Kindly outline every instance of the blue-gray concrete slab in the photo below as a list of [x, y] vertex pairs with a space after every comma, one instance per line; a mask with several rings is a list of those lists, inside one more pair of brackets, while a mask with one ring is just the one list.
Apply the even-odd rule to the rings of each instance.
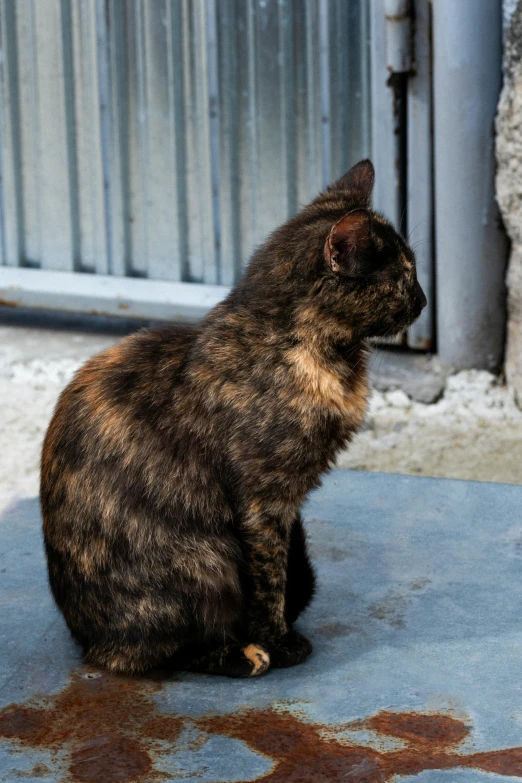
[[237, 680], [193, 674], [163, 674], [134, 679], [111, 677], [84, 666], [48, 591], [37, 500], [24, 500], [8, 510], [0, 524], [0, 781], [128, 783], [153, 780], [207, 783], [250, 780], [377, 783], [412, 780], [422, 783], [494, 783], [522, 779], [522, 487], [401, 476], [335, 471], [307, 503], [305, 517], [320, 581], [315, 603], [297, 625], [314, 643], [314, 654], [300, 668], [272, 671], [255, 680]]

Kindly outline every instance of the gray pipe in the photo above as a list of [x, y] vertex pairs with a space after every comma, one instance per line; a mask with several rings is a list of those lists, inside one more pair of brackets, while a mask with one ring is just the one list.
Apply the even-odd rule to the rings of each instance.
[[500, 225], [498, 210], [494, 198], [494, 160], [493, 125], [501, 84], [502, 41], [501, 36], [502, 13], [500, 0], [433, 0], [435, 199], [436, 228], [437, 314], [438, 353], [443, 364], [459, 369], [472, 367], [490, 369], [498, 368], [502, 361], [505, 329], [505, 275], [507, 252], [506, 236]]

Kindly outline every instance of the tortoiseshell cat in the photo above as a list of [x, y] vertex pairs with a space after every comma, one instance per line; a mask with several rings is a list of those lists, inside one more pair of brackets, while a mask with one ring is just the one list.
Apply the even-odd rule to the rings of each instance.
[[140, 331], [86, 363], [63, 392], [46, 436], [42, 455], [41, 500], [51, 589], [73, 635], [83, 646], [88, 661], [113, 671], [136, 673], [167, 662], [178, 668], [237, 676], [256, 676], [271, 667], [293, 666], [305, 660], [313, 647], [292, 625], [313, 596], [314, 578], [298, 509], [363, 421], [368, 396], [365, 338], [399, 333], [416, 319], [427, 302], [416, 277], [414, 254], [388, 222], [368, 208], [375, 174], [370, 161], [362, 161], [275, 232], [255, 254], [236, 288], [196, 327], [175, 326]]

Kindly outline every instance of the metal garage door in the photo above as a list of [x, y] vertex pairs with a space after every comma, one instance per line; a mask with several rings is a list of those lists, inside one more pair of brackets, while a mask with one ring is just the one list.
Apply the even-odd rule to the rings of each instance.
[[122, 0], [67, 2], [56, 0], [5, 0], [2, 4], [2, 245], [3, 263], [13, 266], [226, 285], [233, 283], [253, 248], [275, 227], [331, 179], [370, 151], [368, 14], [365, 0], [325, 2], [318, 0]]

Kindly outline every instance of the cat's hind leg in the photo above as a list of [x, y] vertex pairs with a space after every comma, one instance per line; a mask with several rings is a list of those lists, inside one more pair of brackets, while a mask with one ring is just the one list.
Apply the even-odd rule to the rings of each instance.
[[186, 671], [217, 674], [232, 677], [244, 678], [257, 676], [264, 673], [270, 667], [270, 656], [263, 648], [255, 644], [240, 644], [239, 642], [230, 640], [220, 644], [214, 643], [186, 649], [172, 659], [173, 667]]
[[177, 652], [178, 646], [175, 642], [160, 644], [156, 642], [150, 644], [145, 641], [133, 643], [129, 643], [120, 639], [111, 641], [100, 641], [89, 646], [85, 651], [84, 658], [87, 663], [107, 670], [116, 674], [126, 674], [135, 675], [142, 674], [153, 668], [160, 666]]

